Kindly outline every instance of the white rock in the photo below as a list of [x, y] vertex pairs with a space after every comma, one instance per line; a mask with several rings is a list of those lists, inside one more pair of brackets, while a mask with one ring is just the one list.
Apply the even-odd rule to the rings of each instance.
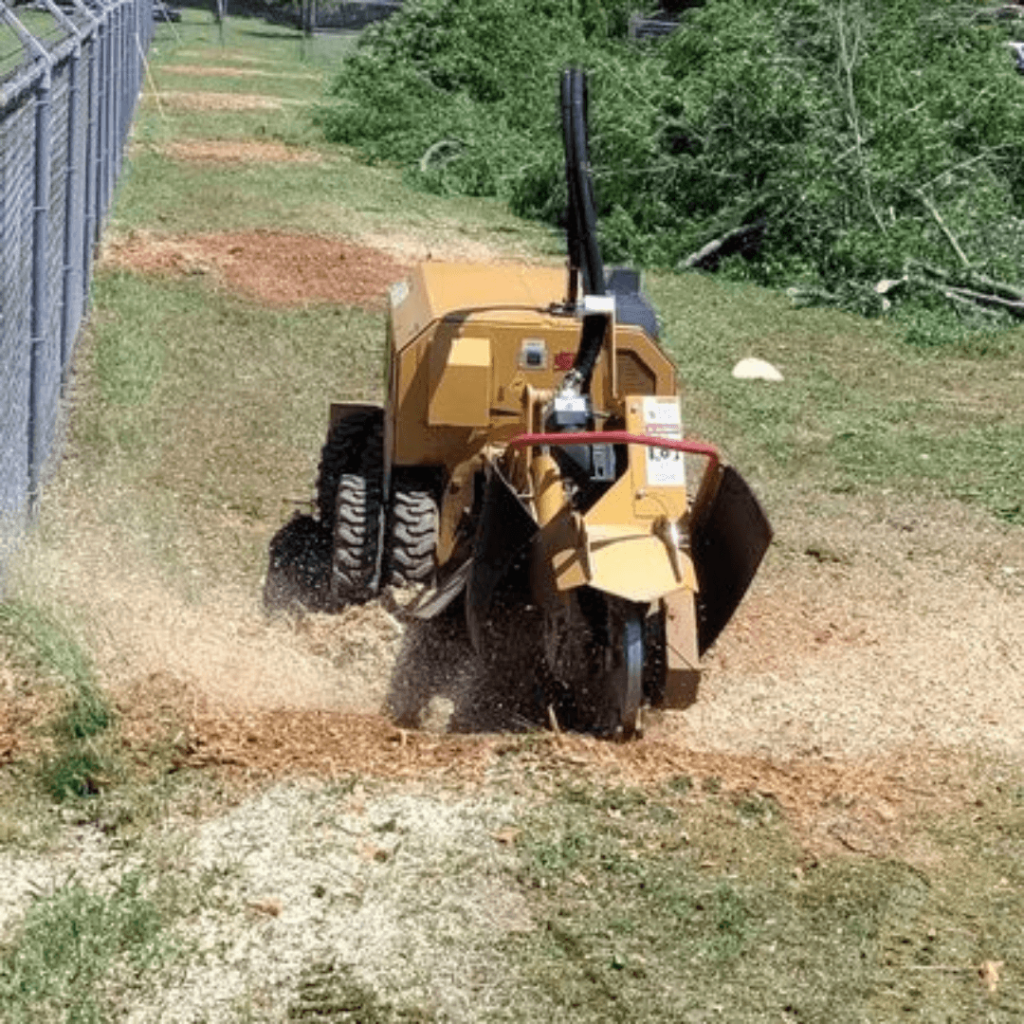
[[780, 382], [784, 379], [780, 371], [767, 361], [753, 357], [747, 357], [739, 361], [732, 370], [732, 376], [737, 379], [750, 380], [762, 380]]

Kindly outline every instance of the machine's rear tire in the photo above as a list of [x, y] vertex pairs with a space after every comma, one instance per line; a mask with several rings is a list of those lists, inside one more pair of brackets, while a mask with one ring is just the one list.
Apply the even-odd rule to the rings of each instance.
[[389, 582], [395, 586], [429, 583], [434, 575], [438, 525], [438, 508], [432, 491], [421, 482], [404, 479], [399, 472], [395, 477], [392, 489], [386, 545]]
[[333, 534], [339, 484], [343, 475], [361, 472], [363, 449], [367, 438], [378, 430], [382, 430], [383, 412], [379, 409], [359, 409], [336, 423], [330, 431], [321, 451], [316, 492], [316, 501], [320, 521], [328, 534]]
[[383, 454], [382, 425], [378, 416], [377, 422], [370, 422], [360, 439], [356, 470], [340, 473], [337, 484], [332, 519], [331, 596], [334, 605], [363, 602], [375, 596], [379, 587], [379, 560], [383, 506]]

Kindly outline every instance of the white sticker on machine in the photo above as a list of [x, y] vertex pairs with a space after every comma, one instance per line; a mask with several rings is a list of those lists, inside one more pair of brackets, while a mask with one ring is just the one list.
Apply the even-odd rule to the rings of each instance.
[[[644, 431], [646, 435], [676, 440], [682, 439], [682, 423], [679, 403], [677, 397], [644, 396], [643, 401], [643, 411]], [[686, 478], [683, 452], [671, 449], [649, 446], [646, 450], [646, 478], [648, 486], [685, 486]]]

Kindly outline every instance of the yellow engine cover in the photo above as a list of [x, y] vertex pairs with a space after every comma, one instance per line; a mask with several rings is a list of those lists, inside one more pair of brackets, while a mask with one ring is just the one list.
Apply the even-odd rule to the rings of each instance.
[[491, 372], [491, 343], [488, 337], [452, 335], [446, 344], [435, 344], [430, 351], [431, 388], [428, 409], [428, 425], [433, 426], [486, 427], [490, 425]]

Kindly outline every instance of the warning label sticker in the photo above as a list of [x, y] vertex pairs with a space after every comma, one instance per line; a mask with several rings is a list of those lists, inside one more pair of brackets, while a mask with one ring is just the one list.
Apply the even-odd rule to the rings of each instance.
[[[643, 401], [644, 431], [646, 435], [678, 440], [682, 438], [682, 423], [678, 399], [673, 397], [644, 396]], [[648, 486], [685, 486], [686, 479], [684, 457], [681, 451], [651, 446], [646, 448], [646, 478]]]

